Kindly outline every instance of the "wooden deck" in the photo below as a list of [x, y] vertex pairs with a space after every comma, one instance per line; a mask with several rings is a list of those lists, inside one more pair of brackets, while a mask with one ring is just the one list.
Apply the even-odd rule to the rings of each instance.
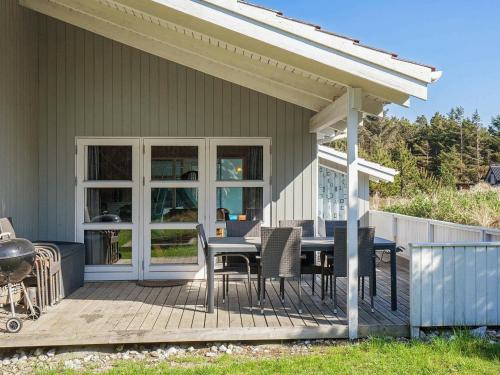
[[[56, 346], [130, 343], [182, 342], [309, 339], [314, 338], [346, 338], [348, 334], [346, 322], [346, 281], [340, 278], [338, 284], [339, 307], [338, 314], [334, 314], [331, 300], [323, 303], [318, 295], [311, 295], [311, 278], [306, 276], [302, 284], [304, 307], [301, 315], [297, 310], [297, 283], [286, 283], [286, 296], [284, 305], [278, 297], [279, 283], [268, 283], [265, 313], [261, 314], [258, 308], [250, 309], [246, 282], [242, 280], [230, 282], [229, 298], [222, 302], [221, 281], [217, 282], [215, 314], [207, 314], [203, 305], [206, 285], [204, 281], [189, 281], [183, 286], [150, 288], [138, 286], [135, 282], [104, 282], [88, 283], [58, 305], [50, 308], [38, 321], [25, 321], [22, 331], [17, 334], [6, 334], [4, 329], [6, 315], [3, 311], [0, 317], [0, 347]], [[389, 266], [383, 263], [377, 268], [378, 295], [375, 299], [375, 313], [370, 312], [369, 298], [360, 302], [360, 336], [377, 335], [409, 336], [409, 304], [408, 267], [402, 262], [398, 263], [398, 311], [390, 311]], [[252, 286], [255, 299], [256, 293], [256, 281]], [[321, 289], [318, 282], [316, 292]]]

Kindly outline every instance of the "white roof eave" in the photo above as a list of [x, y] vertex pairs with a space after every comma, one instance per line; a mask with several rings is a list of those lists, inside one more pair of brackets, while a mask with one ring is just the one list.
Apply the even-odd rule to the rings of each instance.
[[[325, 34], [321, 35], [322, 43], [309, 35], [313, 28], [308, 32], [296, 21], [293, 28], [284, 28], [282, 19], [277, 18], [278, 23], [270, 21], [269, 16], [267, 19], [251, 14], [251, 8], [235, 1], [206, 1], [151, 0], [155, 3], [165, 6], [205, 22], [224, 29], [241, 37], [250, 38], [262, 44], [262, 48], [277, 48], [294, 56], [293, 60], [296, 64], [302, 59], [305, 64], [316, 64], [335, 69], [338, 74], [345, 73], [346, 85], [353, 87], [367, 82], [425, 100], [427, 99], [427, 84], [432, 82], [432, 68], [418, 64], [393, 59], [387, 53], [381, 52], [345, 41], [332, 43], [334, 36]], [[118, 0], [126, 3], [131, 0]], [[242, 6], [246, 12], [240, 11]], [[198, 27], [204, 27], [201, 22]], [[292, 29], [299, 31], [291, 32]]]

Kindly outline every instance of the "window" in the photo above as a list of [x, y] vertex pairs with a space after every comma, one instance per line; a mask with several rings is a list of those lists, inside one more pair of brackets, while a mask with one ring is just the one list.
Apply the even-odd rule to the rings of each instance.
[[151, 188], [151, 223], [176, 222], [198, 222], [198, 188]]
[[217, 146], [217, 181], [242, 180], [263, 180], [263, 146]]
[[89, 145], [86, 150], [87, 156], [86, 180], [91, 180], [95, 181], [100, 180], [132, 180], [132, 146], [123, 146]]
[[211, 190], [212, 197], [211, 212], [212, 223], [215, 223], [215, 229], [211, 232], [219, 236], [225, 233], [225, 222], [231, 220], [260, 220], [265, 224], [270, 225], [270, 139], [250, 139], [211, 139], [211, 182], [213, 186]]
[[115, 265], [119, 264], [124, 265], [132, 265], [132, 230], [85, 230], [84, 241], [86, 250], [85, 257], [85, 261], [86, 265]]
[[87, 188], [85, 196], [85, 212], [84, 221], [87, 223], [108, 222], [132, 222], [132, 188]]
[[194, 146], [152, 146], [151, 151], [151, 178], [153, 181], [164, 180], [198, 180], [198, 147]]
[[218, 187], [216, 192], [217, 206], [217, 221], [240, 220], [263, 220], [263, 187]]
[[193, 264], [198, 262], [198, 235], [196, 229], [157, 229], [151, 231], [151, 264]]

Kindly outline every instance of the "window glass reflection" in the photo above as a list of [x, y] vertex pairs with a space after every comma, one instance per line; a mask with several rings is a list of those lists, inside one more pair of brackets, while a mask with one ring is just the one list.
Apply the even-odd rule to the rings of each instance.
[[86, 191], [85, 214], [84, 221], [93, 223], [102, 222], [113, 223], [124, 222], [132, 222], [132, 188], [87, 188]]
[[221, 188], [217, 188], [216, 194], [217, 204], [217, 209], [216, 216], [218, 221], [239, 220], [263, 220], [263, 189], [260, 187], [223, 187]]
[[151, 176], [152, 180], [198, 180], [198, 146], [152, 146], [151, 167]]
[[87, 171], [86, 180], [132, 180], [132, 146], [87, 146]]
[[151, 222], [155, 223], [168, 222], [198, 222], [198, 188], [153, 188], [151, 191]]
[[221, 181], [234, 180], [263, 180], [263, 146], [217, 146], [217, 180]]
[[196, 230], [192, 229], [163, 229], [159, 230], [151, 230], [151, 264], [196, 264], [198, 261], [198, 235]]
[[84, 233], [84, 241], [86, 250], [85, 257], [85, 265], [130, 265], [132, 262], [132, 230], [86, 230]]

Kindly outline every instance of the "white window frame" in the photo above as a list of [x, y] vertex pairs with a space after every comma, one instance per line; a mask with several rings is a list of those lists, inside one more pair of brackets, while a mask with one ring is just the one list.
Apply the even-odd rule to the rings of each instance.
[[[207, 202], [209, 229], [210, 236], [215, 236], [216, 228], [225, 228], [225, 222], [217, 221], [216, 214], [217, 203], [216, 196], [217, 187], [263, 187], [263, 216], [262, 225], [267, 227], [271, 225], [271, 152], [271, 138], [231, 138], [225, 137], [223, 138], [209, 138], [209, 185]], [[217, 146], [263, 146], [263, 180], [235, 180], [217, 181]]]
[[[151, 230], [158, 229], [195, 229], [197, 224], [205, 222], [206, 192], [206, 138], [144, 138], [144, 177], [143, 200], [143, 223], [144, 252], [143, 256], [144, 264], [142, 268], [144, 273], [142, 278], [149, 279], [176, 278], [183, 278], [173, 272], [198, 272], [204, 264], [204, 257], [200, 243], [199, 245], [197, 262], [192, 264], [151, 264], [150, 247], [151, 249]], [[198, 188], [198, 222], [158, 223], [151, 223], [151, 188]], [[151, 176], [151, 150], [152, 146], [198, 146], [198, 181], [191, 180], [187, 181], [170, 180], [152, 181]]]
[[[111, 265], [85, 265], [85, 280], [126, 280], [137, 279], [139, 274], [139, 252], [141, 239], [140, 196], [140, 178], [141, 174], [140, 159], [140, 138], [84, 138], [76, 137], [76, 162], [75, 217], [75, 237], [78, 242], [84, 242], [84, 230], [132, 230], [132, 261], [130, 265], [121, 264]], [[85, 188], [132, 188], [132, 223], [84, 223], [85, 207]], [[93, 181], [95, 180], [86, 180], [87, 146], [132, 146], [132, 180], [123, 181], [119, 180]]]

